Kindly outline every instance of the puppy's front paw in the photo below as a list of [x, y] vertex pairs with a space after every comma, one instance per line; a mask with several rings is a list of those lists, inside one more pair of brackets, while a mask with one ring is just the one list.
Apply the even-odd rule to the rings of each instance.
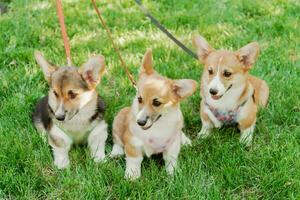
[[58, 157], [60, 158], [55, 158], [54, 162], [55, 166], [57, 166], [58, 169], [64, 169], [68, 167], [70, 163], [69, 159], [67, 158], [69, 157]]
[[251, 146], [253, 138], [254, 126], [254, 125], [246, 129], [241, 131], [240, 142], [246, 146], [247, 147]]
[[174, 164], [170, 164], [166, 166], [166, 170], [169, 175], [173, 176], [175, 171], [176, 166]]
[[214, 127], [217, 128], [221, 128], [222, 127], [222, 123], [218, 121], [215, 121], [214, 123]]
[[184, 145], [190, 146], [192, 143], [190, 139], [182, 132], [181, 137], [181, 144]]
[[105, 162], [106, 161], [105, 158], [105, 154], [103, 153], [97, 153], [97, 154], [93, 156], [94, 163], [95, 162], [97, 163], [101, 162]]
[[246, 146], [247, 147], [251, 146], [253, 138], [253, 133], [246, 132], [242, 132], [241, 136], [240, 137], [240, 142]]
[[125, 178], [129, 180], [134, 180], [138, 179], [141, 175], [140, 169], [134, 168], [129, 168], [131, 169], [126, 169], [125, 174]]
[[211, 129], [206, 127], [202, 127], [201, 131], [198, 133], [197, 137], [200, 138], [204, 139], [209, 137], [211, 134]]
[[125, 154], [124, 153], [123, 147], [117, 144], [114, 144], [113, 147], [112, 152], [111, 150], [110, 157], [112, 158], [117, 157]]

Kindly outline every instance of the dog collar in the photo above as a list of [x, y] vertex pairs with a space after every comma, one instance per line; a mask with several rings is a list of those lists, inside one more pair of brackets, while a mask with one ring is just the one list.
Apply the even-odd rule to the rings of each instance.
[[154, 122], [158, 121], [162, 116], [161, 113], [156, 119]]
[[232, 88], [233, 84], [231, 84], [227, 89], [225, 92], [226, 93], [227, 92]]

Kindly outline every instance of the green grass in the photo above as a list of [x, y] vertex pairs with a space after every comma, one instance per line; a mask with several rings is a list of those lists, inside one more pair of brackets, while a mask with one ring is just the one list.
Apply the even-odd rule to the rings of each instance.
[[[37, 99], [46, 94], [48, 87], [33, 57], [34, 50], [41, 50], [54, 63], [61, 65], [65, 64], [64, 50], [56, 15], [54, 1], [16, 0], [9, 5], [9, 12], [0, 17], [0, 198], [23, 199], [136, 199], [300, 199], [300, 33], [300, 5], [298, 0], [272, 0], [268, 1], [250, 0], [188, 0], [175, 0], [145, 1], [146, 5], [165, 26], [191, 48], [191, 33], [195, 31], [200, 33], [216, 48], [237, 49], [252, 41], [258, 41], [261, 46], [261, 54], [251, 73], [266, 80], [270, 87], [270, 99], [268, 108], [259, 113], [253, 148], [246, 151], [238, 141], [238, 131], [232, 128], [215, 130], [212, 138], [205, 140], [197, 140], [196, 135], [201, 127], [199, 112], [200, 97], [198, 92], [181, 105], [185, 119], [185, 131], [189, 137], [193, 139], [193, 146], [183, 148], [179, 158], [180, 167], [174, 178], [168, 177], [160, 160], [146, 159], [142, 165], [142, 178], [132, 183], [123, 179], [125, 163], [123, 158], [112, 160], [100, 165], [93, 163], [86, 148], [73, 148], [70, 153], [71, 168], [60, 172], [54, 167], [50, 148], [39, 136], [32, 124], [30, 116]], [[190, 78], [199, 81], [203, 67], [182, 51], [145, 18], [133, 1], [113, 1], [105, 0], [98, 3], [109, 26], [132, 73], [137, 77], [142, 55], [148, 47], [153, 49], [156, 70], [167, 77], [175, 79]], [[134, 90], [131, 86], [105, 33], [101, 26], [89, 1], [64, 0], [65, 18], [72, 49], [73, 63], [79, 66], [93, 53], [102, 53], [106, 58], [108, 69], [98, 90], [107, 104], [106, 120], [109, 124], [109, 134], [111, 130], [111, 124], [114, 116], [121, 108], [130, 104], [134, 95]], [[110, 133], [106, 150], [110, 152], [112, 144]]]

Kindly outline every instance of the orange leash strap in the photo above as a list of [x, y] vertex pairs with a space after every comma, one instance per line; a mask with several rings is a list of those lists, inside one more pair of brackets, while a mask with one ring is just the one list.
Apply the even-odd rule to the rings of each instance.
[[61, 0], [56, 0], [57, 12], [59, 23], [60, 23], [61, 31], [63, 39], [65, 51], [67, 59], [67, 65], [70, 66], [72, 65], [71, 58], [71, 52], [69, 43], [67, 33], [65, 24], [64, 19], [62, 4]]
[[122, 57], [117, 45], [115, 44], [110, 31], [101, 15], [101, 14], [95, 2], [95, 0], [91, 0], [92, 3], [100, 21], [102, 25], [106, 31], [109, 38], [112, 44], [114, 49], [117, 54], [122, 66], [124, 69], [133, 86], [136, 88], [136, 83], [132, 75], [129, 71], [128, 67], [126, 66], [125, 62]]

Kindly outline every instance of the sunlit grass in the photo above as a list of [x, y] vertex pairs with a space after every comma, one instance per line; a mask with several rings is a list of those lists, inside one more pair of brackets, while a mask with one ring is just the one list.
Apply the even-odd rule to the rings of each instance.
[[[55, 1], [17, 0], [10, 4], [8, 13], [0, 16], [0, 174], [0, 198], [9, 199], [194, 199], [300, 199], [300, 193], [300, 72], [300, 36], [299, 32], [300, 6], [299, 1], [293, 0], [284, 1], [234, 0], [225, 1], [195, 0], [177, 0], [143, 1], [159, 20], [188, 47], [192, 48], [191, 37], [192, 32], [200, 32], [214, 48], [237, 50], [251, 41], [258, 41], [261, 47], [261, 53], [251, 73], [266, 80], [271, 90], [268, 108], [260, 111], [256, 128], [254, 144], [250, 150], [245, 150], [238, 142], [239, 132], [233, 128], [214, 130], [214, 136], [206, 140], [199, 140], [195, 137], [201, 126], [199, 112], [200, 96], [198, 92], [181, 104], [185, 120], [184, 130], [193, 141], [193, 146], [183, 148], [179, 158], [180, 166], [174, 178], [168, 177], [160, 159], [144, 159], [142, 170], [143, 177], [135, 182], [129, 182], [123, 178], [125, 166], [124, 158], [110, 160], [98, 166], [90, 159], [88, 149], [77, 147], [70, 151], [71, 168], [60, 172], [54, 167], [50, 148], [40, 137], [31, 123], [31, 113], [37, 100], [48, 92], [48, 87], [40, 69], [34, 60], [33, 55], [34, 50], [41, 50], [50, 61], [58, 65], [66, 65], [62, 39], [56, 13]], [[97, 2], [120, 50], [130, 70], [137, 80], [141, 58], [148, 47], [153, 49], [155, 70], [171, 79], [191, 78], [199, 82], [203, 67], [195, 60], [180, 49], [144, 17], [133, 1], [114, 1], [106, 0]], [[123, 69], [89, 1], [68, 0], [64, 2], [65, 18], [72, 51], [73, 64], [80, 66], [93, 54], [102, 54], [106, 57], [107, 70], [97, 90], [107, 104], [105, 118], [109, 125], [109, 137], [106, 150], [110, 152], [112, 146], [111, 127], [113, 118], [120, 109], [130, 105], [135, 92]]]

